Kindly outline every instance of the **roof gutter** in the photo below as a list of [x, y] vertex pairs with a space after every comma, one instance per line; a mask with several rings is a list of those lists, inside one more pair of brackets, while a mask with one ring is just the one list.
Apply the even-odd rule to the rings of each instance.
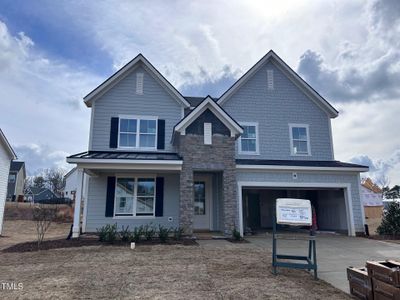
[[367, 166], [366, 168], [360, 167], [325, 167], [303, 166], [290, 166], [268, 165], [236, 165], [237, 170], [238, 169], [245, 170], [283, 170], [288, 171], [286, 170], [295, 171], [328, 171], [351, 172], [366, 172], [370, 170]]

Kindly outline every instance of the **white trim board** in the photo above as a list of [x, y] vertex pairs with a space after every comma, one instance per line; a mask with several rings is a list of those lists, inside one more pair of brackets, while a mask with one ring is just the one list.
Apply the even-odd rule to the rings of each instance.
[[230, 129], [232, 138], [239, 134], [243, 133], [243, 129], [225, 112], [221, 108], [218, 104], [216, 104], [214, 100], [212, 100], [210, 96], [207, 96], [200, 104], [183, 119], [175, 126], [174, 131], [180, 132], [182, 136], [186, 134], [186, 128], [203, 113], [206, 109], [210, 109], [219, 119], [226, 127]]
[[273, 170], [280, 171], [278, 170], [287, 171], [323, 171], [346, 172], [367, 172], [369, 168], [361, 168], [353, 167], [355, 168], [343, 167], [322, 167], [300, 166], [293, 166], [271, 165], [241, 165], [237, 164], [236, 167], [237, 169], [250, 170]]
[[352, 202], [351, 189], [351, 183], [310, 183], [304, 182], [300, 183], [286, 182], [266, 182], [244, 181], [238, 181], [238, 195], [239, 217], [239, 230], [242, 237], [244, 232], [243, 223], [243, 206], [242, 191], [243, 187], [258, 188], [256, 187], [283, 188], [300, 188], [298, 187], [307, 188], [343, 188], [346, 207], [346, 212], [348, 231], [348, 236], [355, 236], [355, 230], [353, 210]]

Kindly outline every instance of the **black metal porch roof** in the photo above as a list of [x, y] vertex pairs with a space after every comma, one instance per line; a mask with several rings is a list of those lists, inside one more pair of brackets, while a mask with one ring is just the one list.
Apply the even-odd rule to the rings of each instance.
[[68, 157], [68, 158], [89, 159], [112, 159], [145, 160], [183, 160], [177, 153], [167, 152], [135, 152], [125, 151], [127, 152], [121, 151], [87, 151], [81, 153], [75, 154]]

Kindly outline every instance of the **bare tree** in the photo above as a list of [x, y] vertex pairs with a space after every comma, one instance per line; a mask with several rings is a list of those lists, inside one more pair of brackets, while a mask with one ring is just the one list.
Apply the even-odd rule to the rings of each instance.
[[34, 176], [32, 182], [33, 180], [33, 187], [40, 188], [44, 188], [46, 182], [44, 177], [40, 175], [36, 176]]
[[389, 191], [390, 179], [386, 174], [383, 174], [377, 181], [377, 183], [381, 189], [382, 191], [382, 197], [384, 197], [386, 193], [387, 192]]
[[54, 169], [46, 169], [44, 174], [44, 178], [50, 190], [58, 196], [61, 192], [64, 186], [64, 182], [63, 178], [65, 171], [61, 169], [52, 168]]
[[45, 235], [51, 224], [53, 222], [57, 215], [58, 210], [58, 206], [56, 205], [36, 204], [33, 208], [33, 219], [36, 225], [37, 237], [37, 242], [38, 250], [40, 250], [40, 246], [43, 240]]

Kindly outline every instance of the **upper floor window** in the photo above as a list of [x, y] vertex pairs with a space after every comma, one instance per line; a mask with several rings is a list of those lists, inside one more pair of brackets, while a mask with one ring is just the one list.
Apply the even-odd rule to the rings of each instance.
[[157, 119], [154, 117], [121, 117], [119, 127], [119, 147], [128, 148], [153, 149], [156, 148], [157, 126]]
[[291, 154], [294, 155], [311, 155], [310, 150], [309, 130], [309, 126], [304, 124], [289, 124], [290, 132], [291, 150]]
[[240, 138], [239, 141], [239, 154], [258, 154], [258, 123], [240, 123], [243, 129], [243, 133]]
[[11, 183], [15, 183], [16, 179], [16, 175], [15, 174], [11, 174], [10, 173], [8, 182]]

